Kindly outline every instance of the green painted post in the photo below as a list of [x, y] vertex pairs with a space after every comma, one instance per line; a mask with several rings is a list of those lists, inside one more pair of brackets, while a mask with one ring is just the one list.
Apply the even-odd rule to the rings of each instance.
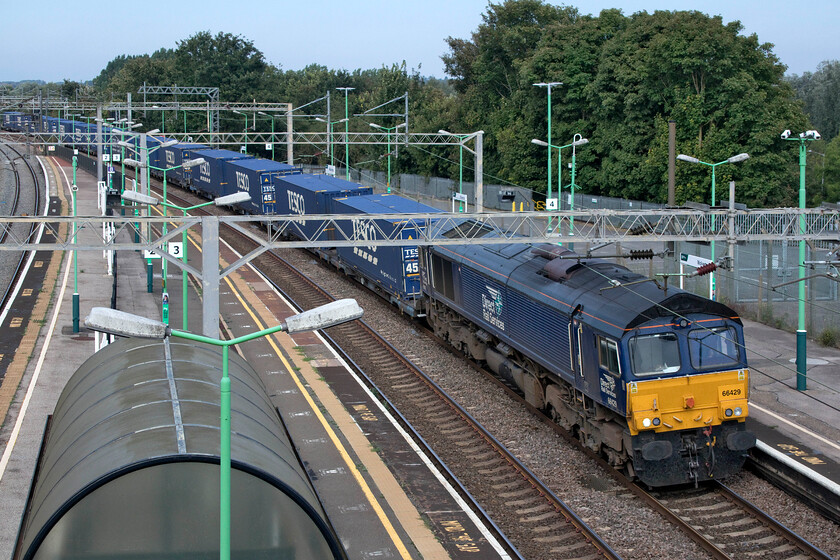
[[229, 348], [234, 345], [242, 343], [283, 330], [283, 324], [257, 332], [229, 340], [220, 340], [196, 334], [173, 330], [171, 332], [172, 337], [178, 337], [222, 347], [222, 378], [220, 382], [220, 560], [230, 560], [231, 548], [231, 429], [231, 381], [229, 375]]
[[[551, 199], [552, 195], [551, 174], [552, 176], [551, 151], [552, 131], [551, 133], [552, 115], [551, 90], [552, 86], [562, 85], [562, 82], [541, 82], [532, 84], [534, 86], [547, 88], [547, 144], [550, 146], [547, 146], [547, 198]], [[549, 219], [549, 228], [552, 222]], [[560, 192], [558, 189], [558, 197], [560, 196]]]
[[[74, 271], [74, 292], [72, 297], [73, 315], [72, 326], [73, 324], [73, 333], [80, 333], [79, 317], [80, 311], [78, 284], [78, 252], [74, 249], [73, 255]], [[72, 229], [73, 243], [75, 246], [77, 243], [77, 226], [76, 222], [77, 210], [77, 167], [78, 163], [76, 154], [72, 157], [73, 183], [71, 186], [71, 191], [73, 206], [73, 214], [74, 220]]]
[[[798, 276], [799, 280], [798, 293], [798, 318], [796, 363], [797, 367], [797, 390], [804, 392], [807, 388], [807, 333], [805, 325], [805, 285], [804, 278], [805, 272], [804, 263], [806, 259], [806, 245], [804, 239], [799, 241], [799, 251]], [[799, 199], [799, 208], [803, 210], [806, 206], [805, 178], [807, 156], [806, 139], [800, 138], [799, 162], [800, 172]], [[800, 233], [804, 235], [806, 230], [805, 217], [801, 214], [799, 219], [800, 225]]]
[[[182, 329], [187, 331], [188, 325], [188, 273], [186, 268], [182, 268]], [[188, 248], [188, 239], [187, 230], [185, 229], [182, 233], [182, 261], [185, 266], [188, 262], [187, 252]], [[187, 211], [186, 208], [183, 212], [183, 216], [187, 217]]]
[[[168, 230], [166, 221], [167, 213], [166, 200], [167, 202], [167, 170], [176, 169], [181, 166], [177, 166], [172, 168], [162, 170], [163, 174], [162, 190], [163, 202], [163, 216], [164, 220], [162, 226], [162, 235], [166, 236]], [[161, 257], [162, 285], [162, 293], [167, 293], [167, 284], [168, 262], [165, 258]], [[167, 251], [167, 247], [165, 245], [162, 250]]]
[[221, 433], [220, 442], [220, 554], [220, 560], [230, 560], [231, 544], [230, 540], [231, 536], [231, 385], [228, 362], [229, 356], [229, 345], [223, 345], [222, 350], [223, 370], [220, 385], [220, 429]]
[[387, 131], [387, 148], [388, 152], [387, 167], [387, 192], [390, 193], [391, 191], [391, 154], [390, 131], [390, 127]]

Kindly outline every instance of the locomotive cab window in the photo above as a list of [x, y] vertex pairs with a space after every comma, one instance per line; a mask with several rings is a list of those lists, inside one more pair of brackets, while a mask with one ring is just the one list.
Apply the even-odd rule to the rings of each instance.
[[600, 367], [615, 376], [620, 377], [620, 369], [618, 357], [618, 348], [616, 342], [599, 336], [598, 338], [599, 344], [599, 359]]
[[692, 367], [696, 369], [705, 369], [731, 366], [739, 363], [739, 350], [737, 344], [737, 336], [735, 330], [731, 327], [719, 327], [707, 329], [696, 329], [689, 332], [689, 349]]
[[634, 375], [641, 377], [672, 373], [679, 371], [680, 367], [680, 356], [677, 338], [674, 333], [659, 333], [650, 335], [636, 336], [630, 339], [629, 346], [631, 363]]

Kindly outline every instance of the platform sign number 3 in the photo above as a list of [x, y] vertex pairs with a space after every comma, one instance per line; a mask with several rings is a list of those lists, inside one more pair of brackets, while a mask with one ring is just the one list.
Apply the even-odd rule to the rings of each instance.
[[168, 253], [174, 257], [180, 258], [183, 254], [183, 242], [168, 242]]

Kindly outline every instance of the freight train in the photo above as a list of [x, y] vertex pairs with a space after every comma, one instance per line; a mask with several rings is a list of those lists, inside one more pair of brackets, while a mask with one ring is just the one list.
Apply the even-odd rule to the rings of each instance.
[[[726, 477], [739, 471], [756, 439], [744, 424], [748, 414], [749, 374], [741, 321], [734, 311], [722, 304], [648, 279], [614, 263], [577, 254], [559, 245], [479, 244], [466, 245], [362, 246], [319, 251], [321, 257], [382, 295], [413, 317], [424, 316], [437, 335], [515, 385], [531, 405], [539, 408], [618, 469], [655, 488]], [[152, 168], [164, 169], [201, 156], [203, 165], [167, 178], [211, 198], [242, 191], [250, 192], [252, 200], [243, 210], [254, 214], [299, 215], [364, 213], [368, 215], [430, 213], [438, 210], [393, 194], [373, 194], [369, 188], [323, 175], [310, 175], [288, 165], [198, 145], [181, 144], [152, 151]], [[298, 224], [300, 237], [311, 238], [319, 223], [308, 221]], [[377, 222], [377, 230], [391, 233], [400, 221], [385, 217]], [[471, 227], [475, 238], [494, 234], [485, 228]], [[75, 130], [77, 125], [65, 123], [65, 130]], [[382, 234], [368, 232], [370, 240]]]

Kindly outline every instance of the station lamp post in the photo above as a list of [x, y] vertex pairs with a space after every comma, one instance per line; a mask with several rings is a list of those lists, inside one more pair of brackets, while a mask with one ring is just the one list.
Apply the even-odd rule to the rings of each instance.
[[[463, 194], [463, 150], [464, 146], [463, 144], [466, 139], [472, 136], [471, 134], [461, 135], [452, 133], [441, 128], [437, 133], [451, 136], [457, 139], [459, 143], [459, 194]], [[463, 202], [459, 200], [459, 212], [464, 212]]]
[[[538, 87], [546, 87], [547, 91], [547, 144], [550, 145], [552, 140], [551, 127], [551, 123], [552, 119], [551, 114], [552, 110], [551, 95], [551, 89], [555, 86], [563, 85], [563, 82], [538, 82], [531, 85]], [[552, 172], [551, 159], [551, 147], [548, 147], [547, 156], [547, 193], [551, 194], [551, 176]]]
[[233, 110], [232, 112], [236, 114], [238, 114], [244, 116], [245, 120], [245, 128], [244, 130], [245, 136], [246, 154], [247, 152], [247, 143], [248, 121], [248, 117], [246, 113], [241, 112], [237, 110]]
[[315, 117], [315, 121], [323, 122], [327, 124], [328, 138], [328, 149], [330, 156], [330, 165], [334, 166], [334, 153], [333, 130], [333, 125], [348, 121], [348, 119], [346, 118], [334, 121], [330, 121], [326, 119], [319, 117]]
[[[799, 251], [798, 276], [799, 280], [798, 301], [798, 325], [796, 342], [797, 390], [802, 391], [807, 390], [807, 332], [805, 326], [805, 270], [806, 250], [805, 239], [799, 241]], [[820, 140], [822, 136], [815, 130], [810, 130], [801, 133], [797, 136], [791, 137], [791, 130], [785, 130], [781, 135], [781, 140], [799, 142], [799, 166], [800, 170], [799, 203], [800, 211], [806, 208], [805, 178], [808, 148], [808, 142]], [[801, 234], [804, 235], [806, 231], [805, 216], [800, 214], [799, 224]]]
[[[146, 143], [142, 140], [139, 146], [126, 141], [121, 141], [117, 144], [123, 146], [133, 149], [137, 154], [141, 150], [145, 151], [145, 160], [148, 164], [150, 154], [159, 149], [169, 147], [179, 143], [175, 139], [167, 141], [161, 141], [157, 146], [151, 147], [142, 147]], [[147, 293], [153, 292], [153, 266], [151, 256], [147, 260]], [[146, 164], [144, 177], [146, 181], [147, 195], [150, 194], [151, 183], [150, 176], [150, 168]], [[160, 133], [160, 129], [155, 129], [138, 135], [141, 139], [144, 136], [148, 137]], [[130, 158], [123, 158], [126, 164], [131, 165], [131, 161], [138, 161]], [[143, 163], [137, 162], [137, 167], [143, 167]]]
[[[125, 155], [125, 143], [121, 144], [118, 140], [117, 145], [121, 146], [121, 185], [120, 192], [122, 193], [125, 189], [125, 161], [124, 163]], [[142, 126], [142, 123], [136, 123], [126, 118], [118, 120], [115, 124], [120, 124], [127, 127], [128, 131], [135, 128]], [[118, 133], [122, 134], [127, 131], [118, 129]]]
[[275, 141], [275, 130], [274, 123], [276, 117], [264, 112], [260, 111], [256, 114], [267, 117], [271, 120], [271, 140], [272, 138], [271, 147], [271, 155], [273, 162], [275, 158], [275, 147], [274, 149]]
[[222, 351], [222, 376], [220, 382], [220, 560], [229, 560], [231, 550], [231, 382], [228, 371], [229, 350], [232, 346], [281, 331], [292, 333], [323, 329], [360, 318], [364, 314], [362, 309], [354, 299], [341, 299], [287, 318], [284, 322], [270, 328], [228, 340], [221, 340], [187, 332], [174, 330], [164, 323], [117, 310], [94, 306], [85, 321], [86, 326], [96, 331], [119, 335], [162, 340], [168, 337], [176, 337], [221, 347]]
[[387, 150], [386, 154], [388, 158], [387, 165], [387, 192], [391, 193], [391, 158], [392, 154], [391, 147], [391, 133], [406, 125], [405, 123], [401, 123], [393, 127], [386, 127], [373, 123], [368, 124], [373, 128], [385, 131], [387, 140]]
[[[150, 169], [154, 169], [163, 173], [162, 189], [163, 191], [163, 201], [160, 205], [164, 207], [163, 212], [163, 217], [166, 218], [167, 214], [167, 208], [172, 206], [166, 203], [167, 197], [167, 172], [182, 168], [186, 170], [205, 163], [204, 158], [196, 158], [183, 162], [182, 164], [166, 168], [156, 167], [147, 163], [146, 167]], [[166, 259], [162, 259], [162, 290], [164, 306], [164, 321], [168, 323], [168, 307], [167, 278], [168, 268]], [[125, 164], [138, 168], [142, 166], [141, 162], [131, 159], [127, 159]], [[162, 232], [165, 236], [167, 232], [167, 224], [165, 219], [162, 226]]]
[[[587, 144], [590, 140], [583, 138], [581, 134], [575, 134], [571, 143], [562, 146], [558, 146], [536, 139], [532, 139], [531, 143], [536, 145], [557, 149], [558, 155], [558, 176], [557, 191], [558, 199], [562, 200], [562, 149], [572, 147], [571, 179], [570, 188], [571, 197], [570, 200], [570, 212], [574, 213], [574, 199], [576, 183], [575, 184], [576, 170], [576, 147]], [[573, 214], [570, 218], [570, 235], [573, 235], [574, 221]], [[547, 199], [551, 199], [552, 190], [549, 184], [547, 192]], [[558, 204], [558, 210], [560, 209]]]
[[[251, 200], [250, 194], [243, 192], [239, 192], [217, 198], [211, 201], [187, 207], [183, 207], [169, 203], [159, 201], [157, 198], [145, 195], [136, 191], [128, 190], [121, 195], [123, 200], [139, 204], [158, 205], [182, 211], [185, 218], [188, 211], [212, 205], [220, 206], [231, 205], [247, 202]], [[182, 329], [186, 330], [188, 326], [188, 271], [183, 267], [182, 272]], [[182, 248], [181, 261], [186, 264], [188, 260], [188, 237], [187, 230], [182, 231]]]
[[[74, 333], [80, 332], [79, 325], [80, 312], [79, 307], [78, 270], [78, 253], [75, 249], [73, 253], [74, 275], [74, 292], [72, 298], [72, 307], [73, 317], [72, 324]], [[74, 218], [72, 232], [73, 245], [77, 245], [77, 226], [76, 222], [77, 210], [77, 193], [78, 189], [77, 182], [77, 172], [78, 160], [77, 155], [73, 155], [72, 159], [73, 181], [70, 188], [71, 192], [73, 209], [72, 209]]]
[[[717, 166], [728, 163], [735, 163], [747, 160], [750, 156], [746, 153], [740, 153], [720, 162], [714, 163], [705, 162], [693, 157], [683, 154], [677, 155], [676, 160], [709, 166], [712, 170], [711, 181], [711, 205], [713, 208], [716, 204], [715, 177], [715, 171]], [[713, 270], [710, 279], [710, 300], [717, 301], [716, 286], [716, 276]], [[715, 263], [715, 241], [711, 240], [711, 260]], [[715, 216], [711, 215], [711, 222], [712, 232], [714, 232], [715, 224]]]
[[348, 101], [348, 93], [356, 88], [350, 87], [338, 87], [337, 90], [344, 91], [345, 97], [345, 117], [343, 120], [345, 123], [345, 158], [346, 180], [350, 182], [349, 141], [349, 124]]

